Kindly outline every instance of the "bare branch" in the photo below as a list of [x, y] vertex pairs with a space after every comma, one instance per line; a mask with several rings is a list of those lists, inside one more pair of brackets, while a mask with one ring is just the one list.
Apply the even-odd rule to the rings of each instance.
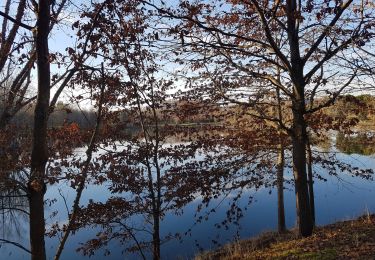
[[0, 242], [10, 244], [15, 246], [25, 251], [30, 254], [31, 254], [31, 251], [20, 244], [16, 242], [5, 239], [0, 238]]
[[2, 16], [7, 19], [11, 21], [19, 26], [31, 31], [32, 29], [33, 31], [34, 27], [23, 23], [21, 21], [14, 18], [10, 16], [6, 13], [5, 13], [2, 11], [0, 11], [0, 16]]
[[308, 110], [306, 110], [305, 114], [313, 113], [325, 107], [327, 107], [331, 105], [335, 102], [337, 98], [345, 88], [349, 86], [356, 76], [357, 76], [356, 73], [353, 73], [353, 74], [349, 80], [337, 91], [336, 91], [330, 99], [324, 103]]
[[306, 63], [311, 56], [317, 49], [323, 40], [328, 34], [332, 28], [337, 22], [346, 9], [348, 8], [353, 1], [354, 0], [348, 0], [346, 3], [342, 4], [341, 8], [340, 9], [330, 23], [324, 30], [317, 40], [316, 41], [311, 47], [310, 49], [303, 58], [303, 64], [307, 64]]

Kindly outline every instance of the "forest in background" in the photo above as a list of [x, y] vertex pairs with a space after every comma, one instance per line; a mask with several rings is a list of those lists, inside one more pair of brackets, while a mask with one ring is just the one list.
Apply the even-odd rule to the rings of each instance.
[[[334, 157], [325, 157], [312, 147], [327, 138], [332, 130], [339, 132], [337, 139], [342, 141], [342, 149], [350, 153], [360, 151], [346, 140], [354, 135], [361, 142], [373, 144], [375, 123], [374, 110], [375, 105], [373, 76], [375, 65], [374, 41], [375, 11], [374, 3], [354, 0], [208, 1], [177, 1], [172, 3], [142, 0], [123, 1], [107, 0], [79, 4], [66, 0], [53, 1], [43, 0], [6, 0], [1, 6], [0, 76], [1, 92], [0, 128], [1, 194], [7, 205], [2, 211], [16, 210], [27, 217], [30, 225], [29, 247], [3, 237], [0, 241], [30, 253], [31, 259], [46, 259], [45, 237], [60, 237], [54, 258], [59, 260], [70, 236], [79, 230], [98, 226], [102, 230], [78, 249], [84, 254], [93, 254], [115, 239], [124, 245], [124, 251], [138, 252], [141, 258], [160, 259], [163, 242], [182, 236], [178, 234], [160, 237], [160, 224], [167, 213], [181, 214], [183, 208], [198, 197], [202, 198], [197, 213], [223, 194], [235, 194], [222, 227], [239, 220], [244, 214], [237, 202], [246, 189], [278, 188], [278, 232], [286, 232], [283, 191], [286, 169], [291, 168], [296, 197], [297, 229], [301, 237], [311, 237], [315, 224], [314, 180], [323, 178], [321, 173], [314, 171], [314, 165], [319, 164], [333, 175], [347, 174], [373, 180], [373, 169], [359, 169]], [[49, 187], [64, 183], [76, 190], [74, 202], [68, 206], [67, 223], [46, 223], [44, 195]], [[103, 203], [93, 199], [86, 205], [81, 204], [82, 193], [91, 185], [105, 185], [113, 196]], [[148, 220], [144, 227], [133, 227], [129, 221], [135, 216], [143, 216]], [[85, 149], [84, 155], [74, 153], [77, 147]], [[146, 233], [148, 238], [139, 240], [139, 233]], [[366, 148], [364, 153], [371, 154], [374, 150]], [[56, 36], [58, 43], [50, 44]]]
[[[375, 124], [374, 112], [375, 108], [375, 97], [367, 94], [354, 96], [350, 95], [344, 95], [339, 97], [337, 102], [324, 110], [324, 113], [336, 120], [342, 119], [355, 118], [359, 120], [353, 129], [357, 131], [373, 131]], [[57, 103], [56, 107], [49, 117], [49, 128], [60, 128], [65, 124], [76, 123], [80, 129], [87, 129], [91, 127], [95, 124], [95, 110], [87, 107], [83, 108], [79, 106], [61, 101]], [[176, 116], [171, 116], [162, 124], [178, 124], [182, 125], [197, 124], [192, 126], [199, 126], [199, 124], [212, 123], [220, 124], [220, 115], [213, 113], [211, 114], [202, 114], [186, 115], [183, 119]], [[21, 126], [33, 127], [34, 107], [30, 106], [18, 112], [11, 120], [10, 124]], [[130, 112], [125, 109], [119, 111], [118, 119], [122, 120], [127, 117]], [[170, 106], [184, 107], [184, 102], [170, 101], [166, 103]], [[230, 109], [237, 110], [241, 110], [240, 105], [235, 105]], [[231, 119], [234, 124], [236, 119], [233, 115]], [[4, 106], [0, 106], [0, 111], [4, 111]], [[223, 107], [221, 113], [228, 109]], [[326, 100], [323, 96], [321, 100]], [[130, 129], [134, 125], [129, 125]], [[198, 104], [194, 103], [195, 107]]]

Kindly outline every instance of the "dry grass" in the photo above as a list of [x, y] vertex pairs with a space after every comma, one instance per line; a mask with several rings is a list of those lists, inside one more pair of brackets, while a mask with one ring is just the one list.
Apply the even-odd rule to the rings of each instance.
[[204, 253], [194, 258], [197, 260], [209, 260], [224, 259], [228, 260], [243, 259], [341, 259], [375, 259], [375, 215], [368, 214], [355, 220], [339, 222], [326, 226], [317, 228], [312, 236], [308, 238], [298, 238], [294, 232], [289, 232], [281, 235], [276, 233], [271, 232], [265, 233], [254, 239], [246, 240], [227, 245], [217, 251]]

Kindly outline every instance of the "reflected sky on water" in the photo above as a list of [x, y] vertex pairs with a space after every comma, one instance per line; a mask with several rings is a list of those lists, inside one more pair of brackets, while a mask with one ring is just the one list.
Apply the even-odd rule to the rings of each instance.
[[[161, 235], [182, 233], [182, 240], [172, 240], [162, 245], [162, 259], [189, 259], [202, 248], [206, 250], [213, 249], [219, 245], [227, 243], [237, 238], [248, 238], [266, 231], [275, 230], [277, 226], [277, 198], [276, 189], [263, 189], [257, 190], [245, 190], [238, 204], [244, 209], [244, 217], [240, 219], [239, 225], [229, 224], [228, 230], [214, 226], [225, 220], [227, 211], [230, 206], [231, 198], [220, 198], [212, 202], [209, 209], [203, 209], [198, 216], [202, 216], [202, 222], [195, 224], [197, 218], [193, 216], [200, 201], [199, 198], [185, 207], [183, 214], [178, 216], [171, 214], [166, 215], [161, 225]], [[317, 225], [324, 225], [340, 220], [351, 219], [368, 212], [375, 212], [375, 182], [345, 175], [333, 176], [327, 176], [324, 169], [315, 164], [314, 170], [325, 177], [327, 181], [316, 181], [314, 186], [316, 211], [316, 219]], [[57, 202], [46, 208], [46, 220], [48, 224], [58, 220], [61, 224], [67, 221], [67, 217], [65, 206], [58, 190], [65, 196], [68, 204], [72, 203], [75, 195], [74, 190], [62, 184], [47, 188], [46, 198], [57, 198]], [[79, 244], [91, 238], [98, 232], [97, 228], [91, 229], [89, 228], [78, 232], [69, 238], [61, 259], [88, 259], [75, 251]], [[361, 155], [353, 153], [349, 154], [342, 153], [337, 150], [331, 150], [337, 152], [337, 158], [354, 166], [362, 168], [375, 168], [375, 155]], [[285, 194], [285, 202], [286, 222], [288, 229], [296, 226], [296, 221], [294, 187], [288, 185]], [[83, 193], [81, 204], [86, 204], [92, 198], [97, 201], [105, 201], [109, 194], [105, 186], [89, 186]], [[7, 237], [16, 241], [28, 248], [28, 230], [25, 218], [17, 217], [20, 221], [18, 232], [8, 230]], [[11, 245], [2, 245], [0, 252], [1, 259], [30, 259], [28, 254]], [[138, 254], [122, 255], [123, 246], [117, 241], [113, 241], [109, 246], [111, 253], [106, 259], [141, 259]], [[58, 238], [46, 238], [46, 247], [48, 256], [51, 260], [55, 252]], [[89, 259], [103, 259], [104, 250], [99, 250]], [[215, 213], [210, 213], [208, 219], [205, 220], [206, 212], [210, 212], [211, 208], [215, 208]], [[51, 219], [50, 214], [56, 210], [60, 211], [58, 215]], [[291, 179], [291, 172], [287, 170], [285, 177]], [[248, 205], [249, 196], [253, 197], [252, 203]], [[183, 234], [190, 229], [187, 235]]]

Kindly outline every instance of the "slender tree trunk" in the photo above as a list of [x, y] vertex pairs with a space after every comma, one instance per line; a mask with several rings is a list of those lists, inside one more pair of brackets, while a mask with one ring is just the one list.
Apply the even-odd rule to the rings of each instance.
[[293, 101], [293, 128], [292, 141], [293, 171], [295, 183], [296, 203], [297, 216], [298, 226], [299, 233], [304, 237], [311, 236], [313, 228], [312, 221], [308, 188], [307, 180], [306, 167], [306, 126], [303, 114], [304, 109], [304, 105], [303, 101]]
[[147, 151], [152, 151], [152, 154], [154, 162], [157, 167], [157, 190], [155, 193], [154, 186], [154, 179], [152, 175], [151, 163], [150, 161], [151, 159], [149, 155], [146, 155], [146, 164], [148, 175], [148, 188], [150, 193], [150, 197], [152, 204], [153, 231], [152, 237], [153, 237], [152, 243], [153, 245], [153, 260], [160, 260], [160, 169], [158, 165], [157, 158], [157, 150], [154, 150], [150, 141], [149, 138], [150, 137], [145, 125], [144, 118], [141, 106], [140, 99], [137, 88], [134, 86], [134, 90], [137, 95], [137, 104], [142, 130], [144, 134], [145, 141], [147, 149]]
[[[24, 19], [24, 13], [26, 8], [27, 2], [26, 0], [21, 0], [18, 4], [17, 11], [15, 19], [16, 22], [13, 23], [13, 25], [10, 30], [8, 35], [4, 38], [7, 25], [7, 20], [4, 16], [3, 19], [3, 23], [2, 38], [0, 45], [0, 72], [4, 67], [9, 57], [7, 56], [9, 55], [18, 32], [20, 26], [19, 24], [22, 20], [23, 17]], [[5, 12], [8, 16], [9, 9], [8, 7], [8, 12], [6, 9]]]
[[15, 115], [22, 107], [21, 101], [23, 101], [24, 93], [21, 89], [25, 89], [29, 83], [28, 79], [30, 75], [30, 72], [37, 56], [33, 52], [28, 62], [24, 66], [18, 75], [13, 79], [7, 94], [5, 95], [7, 96], [5, 101], [3, 110], [0, 116], [0, 130], [4, 129], [11, 121]]
[[44, 206], [44, 195], [46, 188], [44, 181], [45, 177], [45, 169], [48, 158], [47, 139], [47, 127], [50, 91], [50, 70], [49, 59], [48, 38], [50, 18], [50, 1], [46, 0], [39, 0], [38, 8], [36, 34], [37, 65], [38, 79], [38, 96], [36, 104], [34, 119], [34, 127], [31, 160], [31, 171], [28, 186], [30, 213], [30, 239], [32, 259], [37, 260], [46, 260], [45, 243], [44, 237], [45, 233]]
[[160, 215], [162, 199], [161, 190], [161, 171], [159, 163], [159, 137], [160, 139], [159, 132], [159, 122], [155, 106], [154, 93], [153, 87], [151, 90], [151, 106], [153, 114], [153, 118], [155, 123], [155, 145], [154, 149], [153, 154], [154, 163], [156, 168], [156, 176], [157, 194], [157, 198], [156, 202], [157, 210], [155, 218], [154, 227], [154, 260], [159, 260], [161, 257], [161, 251], [160, 247], [161, 243], [160, 234]]
[[314, 191], [314, 187], [313, 189], [314, 183], [313, 176], [312, 163], [313, 165], [311, 146], [309, 140], [309, 138], [308, 137], [307, 144], [307, 162], [308, 180], [309, 192], [310, 206], [311, 210], [312, 222], [313, 226], [315, 226], [315, 208]]
[[88, 147], [86, 151], [86, 155], [87, 157], [84, 163], [82, 168], [81, 179], [78, 186], [76, 196], [72, 207], [72, 211], [69, 217], [69, 221], [66, 229], [63, 235], [54, 258], [55, 260], [59, 260], [64, 249], [65, 244], [73, 228], [76, 223], [77, 215], [79, 211], [79, 205], [83, 191], [84, 190], [88, 174], [90, 163], [92, 159], [92, 155], [98, 138], [102, 117], [103, 110], [104, 96], [105, 85], [104, 72], [104, 66], [102, 62], [101, 71], [101, 75], [100, 98], [98, 104], [97, 116], [96, 120], [96, 124], [91, 137]]
[[285, 219], [284, 200], [284, 167], [285, 163], [284, 154], [284, 148], [281, 142], [278, 146], [278, 151], [277, 172], [277, 184], [278, 204], [278, 233], [282, 233], [286, 231]]
[[[280, 91], [277, 87], [276, 92], [277, 107], [275, 115], [280, 120], [280, 124], [278, 126], [278, 142], [279, 142], [277, 150], [278, 150], [277, 171], [277, 183], [278, 205], [278, 233], [282, 233], [286, 231], [285, 219], [284, 198], [284, 168], [285, 164], [284, 147], [282, 137], [282, 130], [280, 125], [283, 120], [282, 107]], [[278, 79], [280, 82], [280, 71], [277, 67], [278, 75]]]
[[153, 214], [154, 220], [153, 244], [153, 259], [155, 260], [159, 260], [161, 257], [161, 251], [160, 247], [161, 243], [160, 234], [160, 220], [161, 200], [161, 191], [160, 184], [161, 186], [160, 172], [160, 168], [158, 162], [157, 148], [155, 148], [154, 161], [156, 168], [157, 188], [156, 207]]

